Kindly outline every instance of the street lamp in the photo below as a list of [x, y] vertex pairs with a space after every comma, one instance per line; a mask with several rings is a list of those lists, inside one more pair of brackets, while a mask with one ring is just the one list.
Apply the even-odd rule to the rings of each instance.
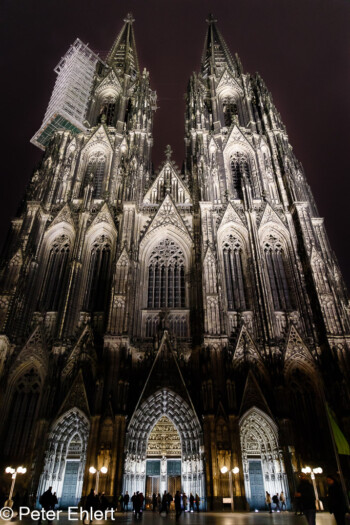
[[224, 466], [220, 469], [222, 474], [226, 474], [228, 470], [229, 474], [229, 486], [230, 492], [231, 508], [232, 513], [234, 510], [234, 498], [233, 491], [232, 472], [235, 476], [239, 471], [239, 467], [235, 467], [231, 470], [230, 468], [230, 470], [225, 466]]
[[323, 505], [319, 498], [317, 487], [316, 483], [315, 474], [321, 474], [323, 473], [323, 469], [321, 467], [317, 467], [313, 469], [309, 468], [311, 467], [306, 466], [306, 467], [302, 469], [302, 472], [306, 474], [310, 474], [313, 485], [314, 490], [316, 499], [316, 509], [319, 510], [323, 510]]
[[99, 470], [98, 471], [95, 467], [91, 466], [89, 469], [89, 471], [91, 474], [95, 474], [96, 472], [95, 490], [96, 494], [98, 494], [99, 481], [99, 477], [100, 473], [105, 474], [108, 472], [108, 468], [104, 466]]
[[11, 507], [13, 506], [13, 502], [12, 497], [16, 480], [17, 474], [25, 474], [27, 470], [27, 469], [21, 466], [16, 469], [15, 469], [11, 467], [6, 467], [5, 472], [12, 475], [12, 482], [8, 500], [6, 501], [5, 506]]

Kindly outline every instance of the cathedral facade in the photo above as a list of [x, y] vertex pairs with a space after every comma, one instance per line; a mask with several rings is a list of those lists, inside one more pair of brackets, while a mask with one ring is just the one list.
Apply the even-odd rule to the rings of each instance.
[[142, 491], [148, 499], [153, 493], [178, 490], [200, 495], [202, 509], [221, 508], [223, 498], [233, 498], [235, 509], [264, 509], [266, 490], [272, 494], [284, 491], [289, 505], [294, 492], [297, 472], [307, 465], [335, 471], [338, 465], [325, 404], [334, 410], [344, 434], [350, 438], [349, 347], [349, 305], [345, 285], [299, 161], [295, 158], [282, 120], [261, 77], [244, 73], [239, 57], [231, 55], [213, 17], [209, 17], [200, 72], [190, 77], [186, 97], [184, 166], [179, 170], [168, 145], [162, 165], [154, 172], [151, 159], [153, 118], [156, 108], [156, 94], [151, 90], [149, 72], [139, 69], [132, 16], [128, 16], [105, 61], [77, 39], [56, 69], [57, 81], [42, 126], [31, 141], [45, 151], [39, 168], [35, 171], [5, 245], [1, 270], [0, 307], [0, 407], [1, 411], [0, 460], [2, 487], [9, 483], [4, 467], [23, 465], [28, 472], [15, 482], [34, 499], [52, 485], [62, 508], [76, 504], [95, 486], [113, 502], [120, 493]]

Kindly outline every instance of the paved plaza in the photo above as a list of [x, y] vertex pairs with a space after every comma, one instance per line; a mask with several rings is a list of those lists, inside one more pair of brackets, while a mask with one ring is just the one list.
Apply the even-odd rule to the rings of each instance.
[[[291, 512], [276, 513], [270, 514], [267, 512], [251, 513], [209, 512], [203, 512], [199, 513], [183, 513], [178, 520], [179, 525], [308, 525], [304, 516], [296, 516]], [[94, 521], [93, 525], [108, 523], [114, 523], [117, 525], [131, 525], [137, 523], [143, 523], [143, 525], [159, 525], [176, 522], [175, 517], [175, 513], [170, 513], [167, 518], [162, 518], [158, 513], [154, 513], [150, 511], [145, 511], [141, 520], [136, 520], [131, 512], [127, 513], [116, 513], [113, 521], [109, 520], [105, 521]], [[337, 525], [333, 516], [326, 512], [316, 514], [316, 525]], [[68, 514], [64, 512], [60, 514], [59, 520], [54, 520], [51, 525], [70, 525], [75, 523], [81, 525], [82, 521], [72, 521], [68, 519]], [[10, 522], [17, 525], [21, 523], [39, 523], [26, 517], [22, 521], [14, 520]], [[1, 525], [9, 522], [4, 520], [0, 520]], [[41, 522], [46, 525], [46, 521]]]

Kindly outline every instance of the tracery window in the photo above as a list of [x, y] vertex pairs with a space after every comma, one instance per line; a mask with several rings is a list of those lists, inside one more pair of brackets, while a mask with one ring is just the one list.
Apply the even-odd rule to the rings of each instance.
[[185, 297], [185, 258], [183, 252], [175, 242], [169, 239], [165, 239], [159, 243], [157, 247], [153, 250], [149, 261], [148, 276], [148, 308], [178, 308], [185, 307], [186, 300]]
[[275, 310], [290, 310], [292, 307], [289, 287], [286, 267], [285, 254], [282, 243], [277, 238], [272, 235], [271, 234], [264, 244], [264, 248], [265, 258], [270, 284], [273, 300]]
[[84, 309], [91, 312], [96, 311], [100, 312], [104, 310], [108, 296], [108, 291], [111, 257], [111, 242], [109, 238], [104, 235], [100, 235], [93, 243], [90, 254], [90, 260], [87, 281], [84, 304]]
[[18, 379], [14, 389], [9, 412], [10, 417], [5, 447], [5, 455], [16, 457], [24, 454], [30, 441], [30, 437], [34, 429], [35, 420], [41, 387], [41, 380], [36, 370], [33, 368], [26, 372]]
[[242, 263], [242, 249], [240, 241], [231, 234], [224, 243], [223, 246], [223, 255], [225, 276], [228, 308], [230, 310], [247, 310], [247, 304], [245, 291], [243, 270]]
[[102, 196], [104, 177], [106, 165], [106, 156], [101, 152], [97, 152], [91, 156], [87, 165], [85, 173], [83, 182], [81, 186], [80, 197], [83, 197], [85, 187], [88, 183], [92, 183], [94, 189], [93, 192], [93, 198], [101, 198]]
[[233, 122], [237, 123], [238, 125], [238, 110], [237, 105], [232, 98], [225, 98], [223, 101], [223, 108], [224, 120], [226, 127], [230, 127]]
[[57, 311], [58, 309], [60, 296], [62, 295], [62, 289], [64, 285], [64, 277], [69, 259], [70, 249], [70, 241], [67, 235], [63, 234], [55, 239], [52, 244], [50, 250], [43, 281], [42, 292], [40, 302], [40, 308], [46, 311]]
[[242, 178], [245, 176], [250, 182], [250, 172], [249, 163], [247, 158], [245, 154], [240, 152], [235, 152], [231, 157], [231, 165], [232, 183], [234, 195], [234, 199], [235, 198], [243, 199], [242, 184]]
[[106, 124], [109, 126], [113, 126], [114, 124], [116, 109], [116, 104], [115, 99], [111, 96], [110, 96], [103, 101], [100, 112], [99, 122], [103, 121], [101, 120], [104, 115], [106, 119]]

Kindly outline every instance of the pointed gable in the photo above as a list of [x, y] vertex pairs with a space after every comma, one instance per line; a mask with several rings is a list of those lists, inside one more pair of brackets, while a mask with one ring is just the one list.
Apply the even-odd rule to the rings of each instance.
[[13, 366], [11, 374], [15, 374], [20, 366], [27, 365], [31, 362], [37, 366], [39, 372], [43, 371], [46, 372], [48, 368], [49, 358], [47, 348], [46, 338], [44, 328], [42, 324], [38, 324], [19, 353]]
[[298, 364], [310, 371], [315, 371], [315, 362], [313, 357], [311, 353], [305, 344], [302, 338], [294, 325], [292, 325], [289, 332], [286, 345], [284, 357], [284, 369], [287, 374], [290, 370], [294, 366]]
[[83, 375], [80, 369], [69, 391], [58, 412], [58, 417], [73, 408], [79, 408], [82, 412], [88, 416], [90, 416], [90, 412], [89, 405], [84, 382]]
[[70, 225], [75, 231], [75, 226], [74, 222], [68, 202], [58, 213], [50, 225], [49, 229], [58, 224], [64, 222]]
[[244, 94], [243, 91], [241, 87], [235, 78], [230, 72], [227, 68], [223, 71], [223, 72], [218, 83], [216, 90], [218, 95], [224, 94], [228, 88], [229, 88], [231, 92], [235, 93], [235, 92], [241, 96], [245, 95]]
[[255, 158], [255, 150], [252, 143], [250, 138], [248, 138], [246, 134], [235, 124], [232, 128], [230, 132], [225, 138], [223, 145], [223, 151], [228, 151], [232, 148], [230, 147], [239, 145], [245, 149]]
[[246, 227], [241, 218], [235, 210], [232, 204], [229, 202], [223, 216], [218, 229], [220, 229], [224, 227], [227, 223], [234, 223], [244, 227], [246, 230]]
[[101, 223], [105, 223], [109, 225], [115, 232], [116, 234], [116, 229], [114, 221], [111, 213], [107, 203], [104, 203], [100, 210], [92, 222], [90, 226], [89, 230], [92, 229]]
[[181, 396], [182, 399], [187, 402], [192, 409], [194, 413], [196, 413], [179, 366], [177, 357], [170, 340], [168, 331], [165, 329], [162, 338], [152, 366], [147, 378], [136, 407], [135, 410], [136, 413], [138, 407], [151, 395], [155, 392], [165, 388], [170, 390]]
[[114, 70], [112, 68], [111, 70], [100, 82], [95, 91], [95, 95], [98, 96], [102, 93], [106, 92], [107, 94], [110, 90], [114, 90], [115, 94], [119, 93], [122, 91], [122, 87], [120, 82]]
[[161, 201], [164, 197], [165, 192], [168, 192], [171, 196], [174, 202], [178, 204], [187, 204], [191, 203], [191, 197], [188, 188], [182, 180], [179, 175], [170, 162], [166, 162], [165, 164], [147, 192], [144, 198], [144, 204], [153, 204]]
[[181, 235], [186, 235], [191, 241], [191, 236], [186, 225], [185, 224], [174, 203], [169, 195], [167, 195], [149, 226], [146, 232], [145, 236], [143, 240], [153, 231], [160, 227], [168, 226], [172, 226], [179, 231]]
[[237, 340], [236, 345], [233, 356], [233, 362], [234, 366], [238, 366], [242, 363], [246, 362], [251, 363], [255, 363], [260, 367], [258, 368], [264, 369], [264, 365], [260, 354], [250, 334], [245, 325], [243, 325], [241, 329]]
[[274, 222], [285, 230], [286, 228], [285, 224], [283, 223], [281, 219], [273, 209], [270, 205], [271, 204], [267, 203], [259, 224], [259, 230], [261, 231], [264, 226], [268, 223]]
[[256, 407], [263, 411], [264, 413], [268, 414], [273, 421], [273, 416], [267, 402], [255, 377], [251, 370], [248, 373], [240, 407], [239, 414], [241, 416], [247, 412], [250, 408]]
[[106, 148], [112, 152], [113, 150], [112, 142], [108, 130], [104, 124], [100, 124], [89, 138], [82, 150], [83, 154], [91, 149], [97, 145], [101, 145]]

